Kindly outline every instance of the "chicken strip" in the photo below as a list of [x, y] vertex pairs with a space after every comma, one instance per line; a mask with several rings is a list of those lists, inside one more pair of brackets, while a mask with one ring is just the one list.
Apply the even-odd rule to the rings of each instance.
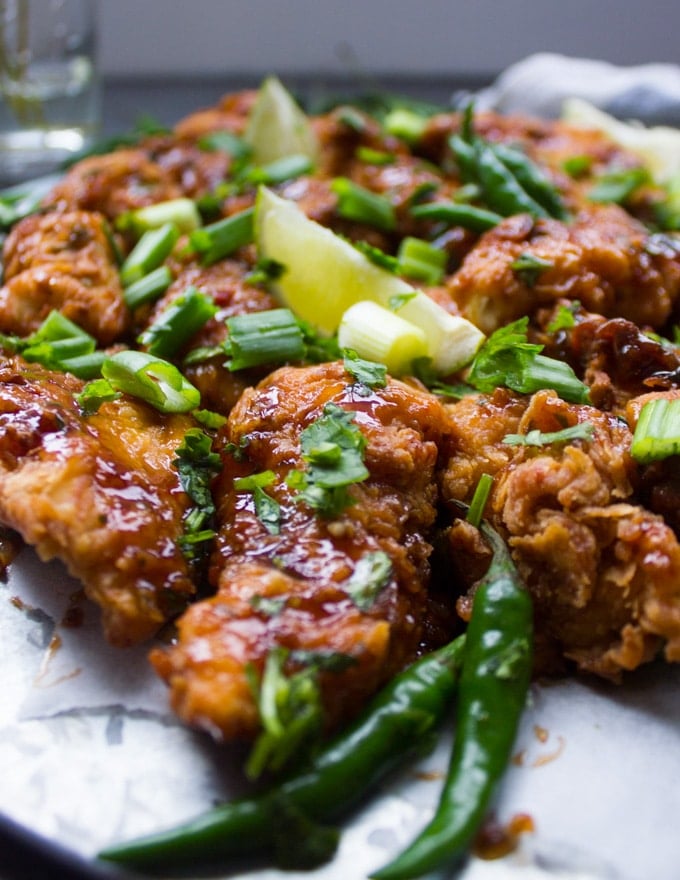
[[87, 596], [101, 607], [106, 637], [117, 646], [131, 645], [151, 637], [168, 618], [182, 610], [195, 591], [190, 571], [177, 542], [183, 531], [183, 516], [189, 504], [172, 461], [192, 421], [187, 416], [164, 416], [147, 406], [125, 398], [104, 404], [96, 415], [83, 416], [73, 396], [82, 389], [82, 382], [67, 374], [57, 374], [15, 358], [0, 362], [0, 522], [16, 531], [45, 559], [62, 559], [71, 574], [82, 581]]
[[129, 327], [129, 312], [124, 302], [117, 268], [102, 214], [74, 210], [68, 213], [36, 214], [25, 218], [14, 227], [6, 240], [3, 253], [5, 282], [0, 291], [0, 331], [25, 336], [35, 331], [52, 310], [57, 310], [106, 345], [120, 337]]
[[[659, 329], [669, 320], [680, 295], [680, 252], [649, 247], [650, 236], [644, 226], [615, 204], [584, 206], [569, 225], [556, 220], [534, 220], [528, 215], [516, 215], [505, 220], [483, 235], [465, 258], [461, 267], [446, 283], [450, 293], [463, 315], [487, 333], [562, 298], [580, 301], [586, 310], [609, 317], [620, 317]], [[544, 267], [537, 275], [526, 276], [516, 268], [519, 257], [538, 260]]]
[[[469, 501], [480, 471], [496, 475], [486, 512], [492, 523], [507, 538], [515, 562], [534, 599], [538, 652], [542, 672], [558, 669], [561, 657], [575, 662], [579, 670], [613, 678], [653, 658], [663, 644], [668, 660], [680, 660], [680, 546], [671, 528], [659, 517], [637, 504], [633, 489], [638, 472], [629, 454], [631, 432], [623, 421], [588, 406], [569, 405], [547, 390], [525, 399], [500, 390], [490, 398], [469, 398], [451, 407], [458, 442], [444, 478], [444, 496]], [[501, 442], [505, 434], [526, 434], [533, 429], [547, 434], [584, 422], [593, 426], [592, 439], [514, 447]], [[455, 555], [475, 554], [468, 529], [454, 527], [450, 536]], [[459, 604], [464, 615], [470, 611], [467, 600]]]
[[[245, 395], [231, 413], [222, 440], [224, 470], [216, 485], [220, 531], [210, 573], [217, 595], [192, 606], [179, 621], [179, 640], [173, 648], [153, 652], [152, 663], [170, 686], [173, 708], [186, 721], [224, 739], [252, 737], [259, 730], [259, 717], [246, 674], [249, 668], [261, 673], [270, 652], [278, 646], [310, 656], [345, 654], [349, 665], [340, 671], [321, 671], [320, 676], [326, 722], [331, 724], [356, 711], [368, 696], [416, 654], [423, 636], [431, 547], [428, 541], [434, 522], [437, 493], [434, 476], [439, 447], [444, 447], [450, 424], [444, 407], [432, 396], [389, 378], [384, 388], [370, 389], [352, 379], [340, 362], [311, 367], [280, 369]], [[308, 466], [301, 453], [302, 432], [317, 424], [330, 407], [350, 415], [363, 445], [368, 478], [349, 487], [349, 505], [327, 517], [317, 513], [295, 488]], [[266, 473], [266, 500], [254, 490], [234, 485], [234, 479]], [[263, 512], [274, 503], [281, 514], [276, 523]], [[374, 565], [385, 567], [375, 583], [366, 572]], [[320, 446], [332, 458], [333, 442]]]

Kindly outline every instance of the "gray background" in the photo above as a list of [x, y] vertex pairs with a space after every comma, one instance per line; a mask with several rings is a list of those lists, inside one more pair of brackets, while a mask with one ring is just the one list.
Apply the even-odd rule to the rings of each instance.
[[539, 51], [555, 51], [576, 57], [600, 58], [623, 65], [655, 61], [679, 62], [680, 4], [677, 0], [650, 0], [643, 4], [629, 0], [449, 0], [347, 0], [341, 3], [318, 0], [99, 0], [101, 63], [104, 75], [125, 76], [138, 74], [255, 75], [270, 71], [282, 75], [312, 72], [356, 79], [372, 74], [420, 77], [489, 77], [528, 54]]

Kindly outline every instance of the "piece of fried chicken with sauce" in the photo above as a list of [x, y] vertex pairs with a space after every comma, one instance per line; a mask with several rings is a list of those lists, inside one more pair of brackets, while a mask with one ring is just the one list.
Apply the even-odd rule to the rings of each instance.
[[143, 403], [126, 397], [104, 404], [97, 413], [84, 416], [74, 396], [82, 390], [82, 383], [69, 374], [54, 373], [15, 357], [0, 362], [0, 522], [16, 531], [45, 560], [56, 558], [64, 562], [70, 573], [82, 582], [87, 596], [101, 607], [105, 636], [115, 645], [126, 646], [148, 639], [171, 617], [183, 609], [195, 592], [192, 576], [178, 543], [184, 531], [183, 517], [190, 504], [172, 462], [193, 419], [183, 415], [162, 415]]
[[[563, 658], [574, 662], [579, 670], [613, 678], [653, 658], [663, 648], [668, 660], [680, 660], [680, 545], [671, 528], [657, 515], [639, 505], [634, 490], [639, 473], [629, 453], [632, 432], [623, 420], [589, 406], [566, 403], [548, 390], [525, 399], [501, 389], [492, 395], [467, 398], [451, 407], [456, 443], [444, 480], [444, 496], [469, 502], [481, 472], [493, 474], [495, 482], [485, 511], [490, 521], [506, 538], [516, 564], [534, 599], [539, 663], [544, 671], [560, 669]], [[577, 424], [591, 424], [593, 437], [572, 441], [512, 446], [502, 442], [507, 434], [552, 433]], [[450, 537], [455, 557], [477, 556], [479, 549], [466, 526], [453, 526]], [[464, 614], [470, 611], [466, 599], [459, 604]]]
[[[349, 661], [342, 671], [320, 671], [325, 720], [330, 725], [356, 712], [370, 694], [415, 656], [425, 635], [431, 533], [435, 519], [437, 495], [434, 473], [449, 431], [448, 414], [435, 397], [388, 378], [386, 386], [370, 389], [354, 380], [339, 362], [303, 368], [283, 367], [245, 394], [231, 413], [221, 439], [224, 470], [215, 487], [219, 524], [218, 544], [210, 569], [216, 596], [195, 604], [180, 618], [178, 644], [152, 654], [153, 665], [170, 686], [172, 705], [182, 719], [223, 739], [255, 736], [261, 723], [246, 672], [251, 668], [260, 676], [269, 653], [278, 647], [292, 651], [291, 657], [341, 654]], [[350, 417], [363, 445], [367, 479], [347, 487], [351, 503], [325, 517], [300, 496], [299, 479], [309, 467], [301, 452], [301, 433], [320, 422], [331, 407]], [[358, 581], [372, 561], [388, 562], [375, 591], [360, 599]], [[267, 474], [262, 490], [270, 502], [233, 480]], [[280, 522], [274, 526], [263, 512], [273, 501], [280, 512]], [[317, 454], [332, 457], [337, 452], [331, 439], [322, 442]]]

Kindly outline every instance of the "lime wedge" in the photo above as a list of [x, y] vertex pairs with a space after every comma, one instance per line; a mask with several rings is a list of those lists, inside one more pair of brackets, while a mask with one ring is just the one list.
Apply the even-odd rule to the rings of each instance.
[[272, 292], [300, 318], [329, 334], [336, 332], [346, 311], [357, 303], [367, 300], [390, 310], [425, 333], [427, 352], [437, 373], [446, 374], [459, 369], [472, 358], [485, 337], [475, 326], [465, 319], [450, 314], [424, 293], [397, 276], [372, 263], [365, 255], [327, 228], [308, 218], [294, 202], [283, 199], [262, 186], [257, 195], [254, 220], [255, 241], [260, 258], [276, 261], [284, 267], [282, 274], [271, 284]]
[[641, 123], [625, 123], [608, 114], [583, 99], [570, 98], [563, 103], [562, 118], [570, 124], [601, 131], [607, 134], [619, 145], [637, 154], [646, 165], [656, 182], [663, 184], [680, 174], [680, 130], [665, 126], [644, 127]]
[[304, 155], [315, 161], [318, 154], [318, 145], [316, 136], [309, 120], [290, 94], [276, 77], [268, 77], [261, 85], [255, 104], [252, 109], [245, 135], [245, 141], [252, 147], [255, 163], [262, 165], [292, 155]]

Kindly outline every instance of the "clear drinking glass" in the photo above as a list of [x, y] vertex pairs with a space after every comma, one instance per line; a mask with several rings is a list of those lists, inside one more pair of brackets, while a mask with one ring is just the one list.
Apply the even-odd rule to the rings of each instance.
[[97, 133], [99, 118], [99, 89], [96, 68], [96, 17], [95, 0], [0, 0], [0, 184], [12, 183], [53, 170], [64, 160], [90, 143]]

